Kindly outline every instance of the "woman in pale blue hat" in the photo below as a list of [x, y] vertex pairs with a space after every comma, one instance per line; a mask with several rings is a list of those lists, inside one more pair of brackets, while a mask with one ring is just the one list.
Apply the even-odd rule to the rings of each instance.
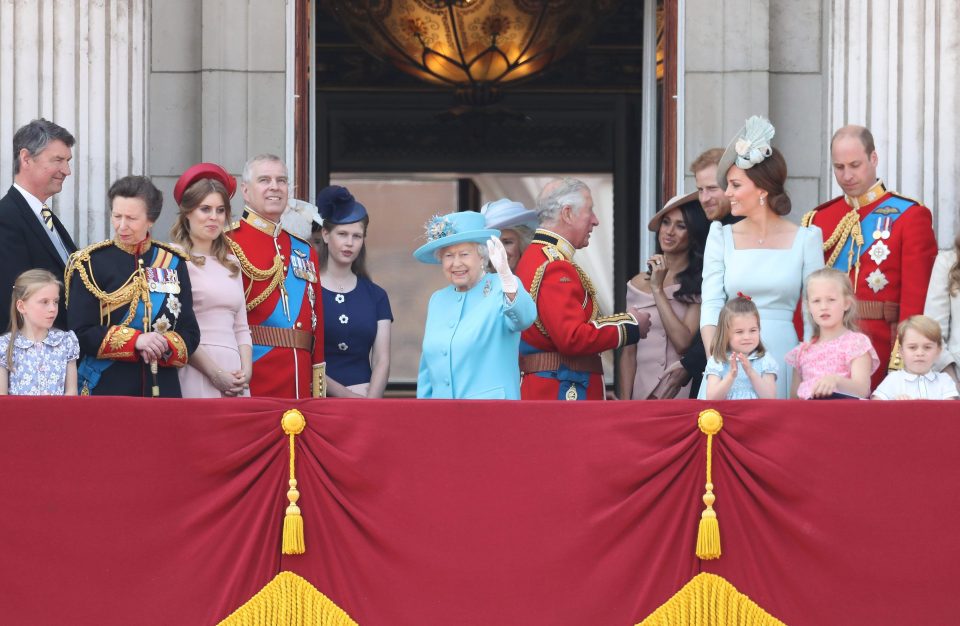
[[[417, 386], [417, 398], [494, 399], [520, 399], [519, 347], [520, 333], [535, 321], [537, 307], [510, 269], [505, 249], [498, 238], [499, 230], [486, 228], [484, 216], [474, 211], [434, 216], [426, 225], [427, 242], [413, 253], [420, 262], [440, 265], [450, 285], [434, 293], [429, 301]], [[495, 270], [494, 274], [485, 272], [488, 262]]]
[[320, 270], [324, 317], [324, 334], [328, 396], [351, 398], [382, 398], [388, 380], [390, 365], [390, 338], [393, 318], [387, 292], [372, 281], [367, 271], [365, 242], [369, 220], [366, 209], [344, 186], [329, 186], [319, 192], [317, 200], [318, 212], [323, 221], [317, 246]]
[[509, 266], [511, 270], [515, 268], [524, 251], [531, 242], [534, 234], [539, 225], [536, 211], [528, 209], [521, 203], [505, 198], [483, 204], [480, 212], [485, 217], [486, 228], [501, 230], [500, 239], [507, 254]]

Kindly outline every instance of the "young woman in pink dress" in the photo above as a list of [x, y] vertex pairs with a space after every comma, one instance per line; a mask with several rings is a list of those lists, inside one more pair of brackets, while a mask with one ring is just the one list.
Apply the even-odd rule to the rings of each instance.
[[193, 290], [194, 311], [201, 331], [200, 347], [190, 357], [188, 365], [178, 371], [183, 398], [208, 398], [249, 396], [249, 384], [252, 372], [252, 342], [247, 320], [245, 300], [238, 261], [230, 252], [225, 236], [226, 225], [230, 223], [230, 199], [236, 189], [236, 180], [217, 164], [201, 163], [191, 167], [180, 177], [174, 189], [174, 197], [179, 207], [177, 219], [171, 231], [172, 240], [190, 257], [187, 265]]
[[[667, 367], [677, 361], [690, 345], [698, 328], [700, 313], [700, 293], [703, 254], [708, 226], [706, 215], [699, 201], [697, 191], [671, 199], [650, 221], [648, 229], [656, 233], [656, 253], [648, 259], [649, 272], [639, 274], [627, 283], [626, 303], [630, 311], [637, 307], [651, 315], [651, 329], [638, 344], [622, 348], [619, 363], [619, 398], [624, 399], [647, 399], [657, 386]], [[688, 397], [689, 383], [678, 392], [678, 397]]]

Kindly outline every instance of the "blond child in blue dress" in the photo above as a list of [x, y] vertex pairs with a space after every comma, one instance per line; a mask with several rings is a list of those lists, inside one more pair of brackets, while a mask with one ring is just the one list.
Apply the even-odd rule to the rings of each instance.
[[22, 273], [15, 281], [12, 295], [10, 331], [0, 337], [0, 395], [77, 395], [77, 360], [79, 356], [79, 343], [74, 333], [53, 328], [57, 313], [62, 283], [50, 271], [34, 269]]

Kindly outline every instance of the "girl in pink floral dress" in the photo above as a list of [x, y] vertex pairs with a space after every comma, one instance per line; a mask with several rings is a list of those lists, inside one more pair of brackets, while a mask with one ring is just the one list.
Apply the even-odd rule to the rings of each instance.
[[810, 341], [801, 343], [786, 355], [786, 364], [794, 369], [791, 397], [805, 399], [839, 397], [867, 398], [870, 392], [870, 376], [879, 366], [879, 359], [867, 336], [859, 332], [856, 323], [856, 303], [851, 283], [847, 275], [831, 268], [824, 268], [811, 273], [806, 283], [807, 313], [812, 322], [813, 336]]

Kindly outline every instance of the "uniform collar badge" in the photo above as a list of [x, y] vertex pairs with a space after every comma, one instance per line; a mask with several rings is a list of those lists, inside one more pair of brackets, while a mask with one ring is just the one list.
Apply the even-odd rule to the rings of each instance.
[[280, 224], [276, 223], [265, 218], [246, 206], [242, 217], [242, 221], [246, 222], [257, 230], [274, 238], [278, 236], [282, 230]]
[[853, 208], [857, 209], [870, 204], [878, 199], [886, 193], [886, 189], [881, 180], [878, 180], [865, 194], [855, 197], [844, 194], [844, 198], [847, 204]]

